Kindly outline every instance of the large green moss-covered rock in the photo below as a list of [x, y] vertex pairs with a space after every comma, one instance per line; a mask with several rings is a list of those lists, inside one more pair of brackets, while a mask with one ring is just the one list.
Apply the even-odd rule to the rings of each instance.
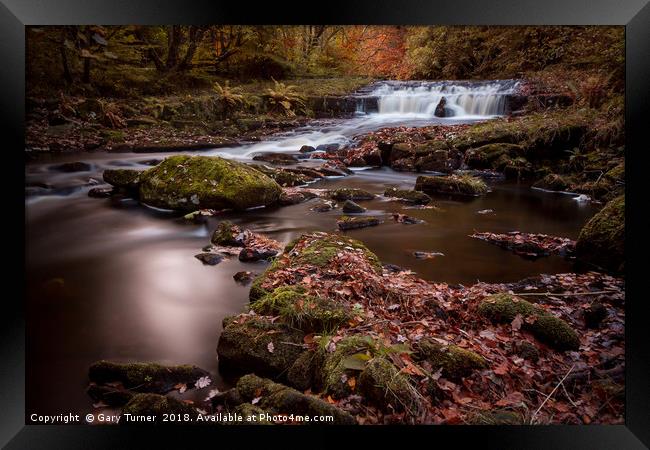
[[171, 391], [177, 383], [182, 383], [191, 388], [199, 378], [209, 376], [209, 372], [195, 366], [189, 365], [166, 366], [155, 363], [119, 363], [102, 360], [92, 364], [89, 369], [89, 378], [91, 382], [102, 384], [113, 382], [121, 382], [125, 388], [145, 392], [152, 392], [165, 393]]
[[486, 298], [478, 307], [478, 313], [494, 322], [509, 323], [513, 321], [517, 315], [521, 315], [523, 319], [522, 328], [529, 331], [538, 339], [559, 350], [578, 350], [580, 345], [579, 335], [563, 320], [554, 316], [542, 308], [510, 294], [496, 294]]
[[614, 271], [622, 271], [624, 266], [625, 209], [625, 197], [622, 195], [607, 203], [603, 209], [590, 219], [580, 232], [576, 244], [576, 257], [589, 263]]
[[397, 199], [406, 203], [421, 204], [423, 205], [431, 202], [431, 197], [424, 193], [419, 191], [413, 190], [405, 190], [394, 188], [385, 189], [384, 196]]
[[506, 143], [493, 143], [468, 150], [465, 154], [465, 162], [469, 167], [478, 169], [499, 168], [498, 160], [504, 156], [510, 158], [515, 158], [524, 154], [524, 149], [521, 145]]
[[299, 392], [294, 389], [254, 375], [250, 374], [241, 377], [236, 386], [240, 394], [246, 401], [250, 402], [254, 399], [258, 399], [257, 405], [263, 409], [287, 415], [292, 414], [312, 417], [316, 416], [332, 416], [334, 421], [322, 421], [326, 424], [351, 425], [356, 423], [354, 417], [348, 413], [316, 397]]
[[183, 415], [188, 414], [193, 421], [196, 418], [197, 412], [194, 408], [187, 404], [173, 398], [157, 394], [138, 394], [132, 397], [122, 410], [122, 417], [119, 423], [124, 425], [135, 424], [150, 423], [152, 422], [132, 421], [127, 419], [125, 415], [129, 414], [133, 416], [155, 416], [154, 424], [182, 424], [188, 422], [180, 421], [173, 421], [163, 422], [164, 414], [173, 415]]
[[224, 319], [224, 328], [219, 339], [217, 350], [220, 371], [234, 373], [254, 373], [272, 377], [283, 376], [302, 352], [302, 348], [304, 333], [285, 324], [272, 322], [269, 317], [262, 317], [242, 315]]
[[141, 201], [152, 206], [177, 210], [216, 209], [229, 209], [242, 210], [253, 207], [270, 205], [277, 202], [281, 193], [281, 188], [275, 181], [250, 166], [218, 157], [194, 156], [177, 155], [167, 158], [157, 166], [141, 173], [139, 189]]

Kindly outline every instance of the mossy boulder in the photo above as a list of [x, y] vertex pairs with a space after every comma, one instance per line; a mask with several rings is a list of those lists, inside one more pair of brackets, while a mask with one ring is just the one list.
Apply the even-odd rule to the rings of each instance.
[[309, 265], [319, 267], [323, 267], [329, 264], [332, 259], [339, 253], [349, 248], [355, 251], [360, 251], [377, 273], [382, 273], [382, 266], [377, 256], [372, 252], [360, 241], [348, 238], [338, 235], [322, 233], [318, 237], [318, 239], [309, 239], [309, 235], [305, 235], [301, 236], [300, 241], [307, 241], [306, 245], [302, 246], [301, 250], [295, 252], [295, 255], [291, 255], [290, 264], [295, 267], [296, 266]]
[[366, 208], [363, 207], [359, 205], [351, 200], [346, 200], [342, 208], [343, 213], [348, 214], [362, 213], [366, 211]]
[[478, 306], [478, 313], [496, 323], [511, 323], [518, 314], [523, 317], [522, 329], [529, 331], [539, 340], [558, 350], [578, 350], [580, 345], [579, 336], [568, 323], [561, 319], [556, 317], [542, 308], [510, 294], [496, 294], [488, 297]]
[[[181, 421], [163, 422], [164, 414], [178, 414], [180, 415], [189, 414], [192, 419], [196, 418], [197, 412], [193, 407], [183, 402], [173, 398], [157, 394], [148, 393], [146, 394], [138, 394], [132, 397], [122, 410], [122, 419], [119, 423], [124, 425], [135, 424], [142, 424], [142, 422], [128, 422], [124, 416], [128, 414], [135, 416], [155, 416], [155, 424], [181, 424], [186, 422]], [[152, 422], [143, 422], [147, 424]]]
[[482, 179], [466, 175], [453, 175], [451, 176], [418, 176], [416, 180], [415, 190], [427, 193], [456, 195], [463, 196], [476, 196], [484, 194], [488, 191], [488, 187]]
[[142, 172], [136, 170], [124, 169], [106, 169], [103, 174], [103, 178], [106, 183], [119, 188], [134, 189], [138, 187], [140, 180], [140, 176]]
[[384, 410], [390, 410], [391, 408], [398, 411], [405, 411], [410, 414], [416, 414], [422, 410], [421, 398], [406, 376], [401, 373], [389, 360], [383, 357], [375, 357], [368, 362], [358, 378], [358, 389], [367, 399], [370, 402]]
[[121, 382], [125, 388], [143, 392], [165, 393], [173, 390], [175, 385], [179, 383], [187, 384], [188, 389], [192, 387], [199, 378], [210, 376], [209, 372], [192, 365], [165, 366], [155, 363], [119, 363], [102, 360], [92, 364], [89, 369], [89, 381], [99, 384], [104, 384], [112, 382]]
[[158, 165], [143, 172], [140, 176], [139, 192], [141, 201], [152, 206], [177, 210], [192, 211], [198, 209], [228, 209], [243, 210], [253, 207], [270, 205], [277, 202], [282, 191], [280, 186], [273, 180], [250, 166], [218, 157], [194, 156], [177, 155], [167, 158]]
[[566, 191], [569, 187], [571, 183], [567, 177], [561, 175], [555, 174], [548, 174], [543, 178], [534, 183], [533, 187], [546, 190], [553, 191]]
[[242, 420], [232, 422], [232, 424], [239, 425], [273, 425], [273, 423], [267, 419], [267, 415], [270, 415], [268, 411], [256, 405], [249, 403], [242, 403], [234, 408], [232, 412], [236, 415], [241, 416]]
[[405, 190], [392, 187], [385, 190], [384, 195], [386, 197], [395, 198], [406, 203], [409, 203], [422, 205], [427, 204], [431, 202], [431, 197], [428, 195], [422, 192], [414, 190]]
[[251, 373], [274, 377], [283, 376], [302, 352], [302, 348], [304, 333], [285, 324], [272, 322], [269, 317], [241, 315], [224, 319], [224, 327], [218, 342], [217, 351], [220, 371], [236, 374]]
[[240, 394], [246, 401], [250, 402], [254, 399], [259, 399], [257, 405], [264, 410], [270, 410], [277, 413], [313, 416], [333, 416], [333, 422], [322, 422], [327, 424], [348, 425], [356, 424], [354, 417], [348, 413], [314, 396], [304, 394], [294, 389], [254, 375], [250, 374], [241, 377], [237, 383], [236, 387]]
[[416, 355], [419, 360], [425, 360], [430, 363], [434, 372], [442, 368], [442, 375], [447, 378], [452, 379], [457, 379], [470, 374], [474, 371], [487, 368], [487, 363], [483, 357], [474, 352], [462, 348], [455, 345], [442, 345], [428, 338], [423, 338], [416, 346]]
[[294, 362], [287, 374], [287, 383], [300, 391], [304, 391], [311, 387], [315, 387], [319, 386], [319, 381], [320, 371], [324, 362], [325, 353], [320, 349], [315, 350], [305, 350]]
[[300, 286], [281, 286], [250, 305], [252, 310], [261, 315], [279, 315], [285, 323], [307, 332], [326, 331], [331, 331], [351, 318], [350, 313], [340, 304], [329, 299], [307, 295], [304, 288]]
[[335, 200], [340, 201], [352, 200], [354, 201], [365, 200], [369, 200], [374, 199], [375, 195], [367, 191], [361, 189], [349, 188], [338, 188], [340, 189], [331, 190], [327, 192], [327, 196]]
[[622, 271], [624, 266], [625, 209], [625, 197], [622, 195], [610, 201], [610, 202], [587, 222], [581, 231], [576, 242], [576, 258], [612, 271]]

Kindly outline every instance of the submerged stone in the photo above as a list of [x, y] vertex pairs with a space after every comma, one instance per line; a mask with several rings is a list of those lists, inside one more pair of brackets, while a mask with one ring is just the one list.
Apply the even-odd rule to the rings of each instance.
[[339, 229], [344, 231], [354, 229], [362, 228], [379, 225], [381, 222], [378, 218], [374, 217], [355, 217], [343, 216], [337, 221], [337, 225]]
[[342, 211], [347, 214], [352, 213], [362, 213], [366, 211], [366, 208], [364, 208], [359, 205], [351, 200], [346, 200], [344, 204], [343, 203]]

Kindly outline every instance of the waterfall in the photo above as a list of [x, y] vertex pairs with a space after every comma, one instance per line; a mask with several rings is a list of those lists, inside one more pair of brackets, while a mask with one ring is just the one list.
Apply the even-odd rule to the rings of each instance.
[[[440, 101], [445, 98], [446, 116], [460, 117], [467, 116], [496, 116], [505, 114], [506, 100], [508, 95], [514, 93], [518, 84], [515, 80], [505, 80], [503, 81], [477, 82], [404, 82], [390, 81], [380, 83], [368, 94], [368, 98], [376, 99], [377, 110], [378, 114], [433, 116]], [[358, 102], [360, 112], [368, 112], [366, 106], [367, 102], [363, 100]]]

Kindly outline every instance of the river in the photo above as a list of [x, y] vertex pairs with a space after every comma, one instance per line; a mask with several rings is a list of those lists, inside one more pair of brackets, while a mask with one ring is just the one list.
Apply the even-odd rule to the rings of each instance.
[[[214, 373], [214, 385], [223, 388], [225, 381], [218, 376], [216, 348], [223, 317], [245, 311], [249, 287], [236, 284], [232, 277], [238, 271], [262, 272], [265, 263], [241, 263], [235, 257], [216, 266], [205, 266], [194, 257], [208, 241], [219, 220], [227, 219], [285, 243], [303, 233], [317, 230], [335, 232], [340, 210], [322, 213], [310, 211], [313, 201], [287, 207], [250, 210], [244, 213], [223, 213], [202, 224], [187, 223], [177, 214], [144, 207], [131, 199], [90, 199], [86, 193], [100, 181], [103, 169], [121, 167], [143, 169], [170, 154], [147, 154], [93, 152], [51, 156], [26, 163], [26, 225], [27, 411], [40, 414], [83, 413], [92, 411], [91, 399], [85, 394], [88, 366], [96, 360], [153, 361], [168, 364], [193, 363]], [[384, 225], [348, 232], [351, 237], [362, 240], [384, 262], [411, 269], [427, 280], [467, 285], [476, 282], [510, 282], [541, 273], [571, 272], [571, 264], [558, 256], [531, 261], [467, 236], [476, 230], [498, 232], [517, 230], [576, 238], [581, 227], [596, 210], [590, 204], [578, 202], [573, 196], [536, 191], [527, 185], [494, 180], [487, 195], [470, 200], [434, 199], [436, 209], [415, 209], [379, 198], [362, 203], [369, 215], [385, 215]], [[504, 112], [504, 97], [514, 84], [497, 82], [461, 85], [445, 83], [386, 83], [377, 86], [371, 94], [378, 99], [376, 111], [359, 110], [353, 118], [315, 121], [305, 127], [271, 137], [261, 142], [198, 152], [246, 161], [257, 153], [272, 151], [296, 152], [302, 145], [349, 144], [352, 137], [388, 126], [466, 123], [493, 118]], [[413, 187], [417, 175], [384, 168], [359, 170], [349, 177], [323, 179], [310, 186], [315, 188], [358, 187], [379, 194], [388, 186]], [[86, 161], [92, 168], [86, 172], [60, 173], [52, 167], [66, 161]], [[406, 225], [392, 222], [388, 215], [396, 210], [424, 220], [424, 224]], [[442, 119], [431, 114], [443, 94], [455, 116]], [[412, 256], [413, 251], [439, 252], [445, 255], [421, 261]]]

